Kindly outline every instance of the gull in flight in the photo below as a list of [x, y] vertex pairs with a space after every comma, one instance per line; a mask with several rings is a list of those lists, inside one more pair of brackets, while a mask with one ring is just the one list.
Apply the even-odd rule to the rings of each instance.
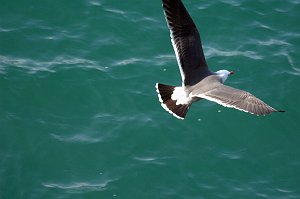
[[224, 85], [225, 80], [234, 73], [233, 71], [221, 70], [214, 72], [209, 70], [203, 51], [199, 33], [191, 17], [184, 6], [181, 0], [163, 0], [163, 8], [167, 23], [170, 30], [171, 41], [173, 46], [179, 67], [182, 80], [182, 86], [171, 86], [159, 83], [156, 84], [156, 92], [157, 90], [159, 100], [163, 108], [174, 116], [180, 119], [184, 119], [192, 103], [204, 99], [215, 102], [226, 107], [233, 108], [253, 114], [258, 115], [265, 115], [274, 112], [285, 112], [273, 108], [251, 94], [251, 93]]

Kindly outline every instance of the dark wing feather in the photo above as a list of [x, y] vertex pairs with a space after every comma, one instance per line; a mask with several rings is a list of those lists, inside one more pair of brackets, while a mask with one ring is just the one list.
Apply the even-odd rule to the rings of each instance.
[[218, 86], [211, 90], [204, 93], [199, 94], [193, 93], [193, 95], [215, 102], [226, 107], [234, 108], [240, 110], [254, 114], [259, 115], [264, 115], [269, 114], [273, 112], [277, 112], [279, 111], [275, 109], [265, 103], [261, 100], [257, 98], [253, 95], [252, 94], [245, 91], [226, 86], [220, 83], [219, 86]]
[[208, 73], [208, 69], [207, 65], [203, 51], [199, 33], [192, 19], [184, 6], [180, 0], [163, 0], [163, 7], [168, 25], [170, 30], [171, 35], [171, 39], [176, 56], [179, 66], [182, 78], [183, 83], [186, 85], [193, 85], [197, 83]]

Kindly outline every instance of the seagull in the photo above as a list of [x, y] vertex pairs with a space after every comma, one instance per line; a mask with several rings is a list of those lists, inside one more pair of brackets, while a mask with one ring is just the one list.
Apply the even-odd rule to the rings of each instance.
[[209, 70], [203, 51], [199, 33], [191, 17], [181, 1], [182, 0], [162, 0], [163, 4], [163, 8], [168, 27], [169, 27], [171, 40], [179, 67], [182, 80], [182, 86], [172, 86], [159, 83], [156, 83], [156, 89], [161, 106], [167, 111], [179, 119], [184, 119], [193, 102], [194, 102], [204, 99], [214, 102], [226, 107], [233, 108], [256, 115], [266, 115], [275, 112], [283, 112], [285, 111], [275, 109], [265, 103], [248, 92], [224, 85], [224, 83], [229, 76], [234, 74], [234, 71], [222, 70], [215, 72]]

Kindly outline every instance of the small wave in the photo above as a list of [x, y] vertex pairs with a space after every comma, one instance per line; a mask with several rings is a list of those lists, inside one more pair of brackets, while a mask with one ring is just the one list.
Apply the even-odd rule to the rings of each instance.
[[99, 113], [94, 116], [94, 120], [101, 119], [101, 121], [103, 121], [105, 117], [105, 121], [108, 123], [111, 123], [113, 120], [114, 124], [116, 122], [120, 123], [124, 123], [125, 120], [127, 124], [129, 121], [133, 122], [145, 124], [145, 122], [153, 122], [152, 118], [150, 118], [148, 114], [138, 114], [134, 115], [130, 114], [129, 115], [119, 114], [113, 114]]
[[42, 185], [47, 188], [58, 189], [64, 190], [69, 193], [83, 193], [99, 191], [103, 191], [108, 189], [109, 183], [113, 182], [117, 179], [110, 179], [100, 183], [81, 182], [74, 182], [67, 184], [69, 183], [62, 184], [64, 183], [43, 183]]
[[132, 58], [118, 60], [113, 63], [112, 62], [112, 66], [122, 66], [134, 64], [141, 64], [151, 66], [155, 65], [156, 66], [162, 66], [167, 64], [165, 63], [175, 62], [173, 61], [177, 59], [176, 58], [174, 54], [162, 54], [164, 55], [159, 55], [147, 58], [135, 57], [130, 57]]
[[123, 15], [127, 13], [126, 12], [121, 10], [109, 8], [107, 8], [104, 10], [110, 12]]
[[[135, 27], [140, 28], [144, 28], [151, 27], [155, 26], [160, 23], [160, 20], [157, 20], [155, 17], [146, 15], [144, 13], [135, 11], [126, 10], [122, 10], [115, 8], [109, 7], [104, 8], [105, 11], [111, 13], [112, 14], [107, 17], [114, 18], [116, 18], [121, 21], [126, 21], [126, 23], [130, 22], [137, 23], [141, 22], [142, 24], [143, 25], [138, 25]], [[149, 25], [145, 26], [145, 23], [143, 22], [151, 23], [151, 25]]]
[[147, 156], [134, 156], [133, 159], [141, 162], [147, 164], [161, 165], [165, 165], [168, 164], [164, 161], [171, 158], [172, 157], [163, 157]]
[[148, 66], [163, 66], [169, 63], [176, 61], [176, 58], [174, 54], [165, 54], [163, 55], [159, 55], [147, 58], [139, 57], [129, 57], [131, 58], [117, 60], [110, 64], [111, 67], [126, 66], [136, 64]]
[[291, 66], [295, 69], [296, 69], [297, 72], [297, 68], [295, 66], [293, 59], [289, 53], [290, 52], [288, 52], [285, 50], [281, 50], [280, 52], [273, 54], [276, 56], [282, 56], [286, 57], [287, 60], [290, 65]]
[[295, 67], [292, 67], [292, 71], [288, 71], [289, 74], [297, 76], [300, 76], [300, 69]]
[[[142, 18], [141, 16], [145, 17], [145, 16], [134, 11], [127, 11], [129, 10], [124, 11], [119, 9], [113, 8], [104, 8], [104, 10], [113, 14], [115, 14], [116, 17], [121, 17], [119, 16], [123, 17], [118, 19], [125, 20], [133, 22], [137, 21]], [[112, 17], [111, 15], [110, 17]]]
[[126, 65], [133, 64], [137, 62], [142, 61], [142, 59], [138, 58], [128, 58], [130, 59], [119, 60], [121, 61], [117, 61], [111, 65], [115, 66], [121, 66]]
[[276, 32], [276, 29], [272, 28], [272, 27], [262, 23], [258, 21], [254, 21], [250, 23], [246, 26], [252, 27], [250, 28], [255, 27], [260, 27], [260, 28]]
[[102, 6], [102, 3], [100, 1], [94, 0], [90, 0], [88, 3], [93, 6]]
[[225, 158], [228, 159], [234, 160], [241, 159], [243, 155], [244, 151], [245, 150], [239, 150], [237, 151], [225, 151], [220, 154], [220, 156]]
[[164, 55], [160, 55], [153, 57], [154, 62], [153, 63], [158, 66], [161, 66], [167, 64], [165, 63], [174, 62], [172, 61], [176, 60], [176, 58], [174, 54], [162, 54]]
[[241, 1], [231, 0], [222, 0], [223, 3], [228, 4], [231, 6], [237, 7], [241, 6]]
[[206, 47], [204, 51], [207, 53], [205, 53], [208, 58], [219, 56], [231, 57], [234, 56], [242, 56], [250, 58], [255, 60], [259, 60], [263, 59], [262, 56], [256, 54], [258, 53], [251, 51], [229, 51], [221, 50], [211, 47]]
[[284, 193], [292, 193], [293, 191], [285, 189], [277, 188], [279, 189], [275, 189], [278, 191]]
[[50, 134], [53, 138], [59, 141], [63, 142], [80, 143], [86, 143], [88, 144], [101, 142], [103, 139], [104, 138], [99, 138], [88, 135], [81, 133], [82, 134], [78, 134], [67, 136], [69, 135], [64, 135]]
[[256, 43], [260, 45], [267, 46], [278, 45], [282, 45], [289, 46], [291, 45], [287, 42], [280, 40], [274, 39], [270, 39], [266, 41], [253, 41]]
[[5, 71], [5, 68], [8, 67], [12, 66], [25, 69], [26, 70], [30, 73], [35, 73], [39, 71], [55, 72], [48, 66], [51, 65], [51, 64], [43, 62], [39, 62], [34, 60], [29, 59], [12, 57], [0, 56], [0, 64], [2, 73], [6, 72]]
[[197, 6], [197, 9], [201, 10], [205, 10], [209, 8], [210, 7], [216, 3], [213, 1], [209, 1], [207, 2], [201, 2], [201, 5]]
[[70, 68], [74, 68], [74, 66], [79, 66], [82, 68], [86, 68], [90, 69], [91, 68], [96, 69], [102, 71], [106, 71], [106, 67], [99, 66], [99, 64], [94, 61], [81, 58], [65, 56], [61, 56], [57, 57], [50, 61], [40, 61], [34, 60], [27, 58], [20, 58], [14, 57], [0, 56], [0, 69], [1, 73], [5, 73], [5, 68], [8, 67], [12, 67], [10, 66], [21, 68], [25, 70], [30, 74], [34, 74], [38, 72], [56, 72], [56, 67], [59, 66], [64, 65], [63, 69]]
[[6, 28], [0, 27], [0, 32], [10, 32], [15, 30], [17, 29], [10, 28]]

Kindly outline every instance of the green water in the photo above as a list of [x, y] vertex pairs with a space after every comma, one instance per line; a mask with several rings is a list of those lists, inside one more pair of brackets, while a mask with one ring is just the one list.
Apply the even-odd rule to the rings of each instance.
[[236, 74], [227, 80], [226, 84], [251, 92], [275, 108], [287, 110], [286, 112], [259, 117], [218, 105], [204, 100], [193, 105], [184, 121], [179, 120], [167, 113], [160, 105], [154, 87], [156, 82], [177, 85], [181, 85], [179, 72], [162, 9], [160, 0], [148, 1], [133, 0], [129, 1], [106, 0], [52, 1], [13, 1], [3, 0], [0, 7], [0, 199], [37, 198], [88, 198], [107, 199], [111, 198], [130, 199], [158, 198], [187, 199], [261, 199], [300, 199], [300, 111], [299, 107], [300, 97], [300, 25], [300, 0], [277, 1], [229, 0], [217, 1], [183, 0], [199, 29], [208, 63], [213, 71], [223, 69], [234, 70]]

